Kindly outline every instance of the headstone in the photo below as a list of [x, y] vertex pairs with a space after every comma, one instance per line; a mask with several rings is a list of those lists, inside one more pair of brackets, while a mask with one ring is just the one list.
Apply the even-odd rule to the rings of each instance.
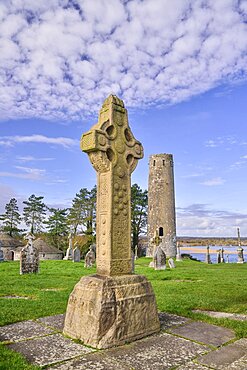
[[82, 136], [81, 147], [84, 152], [88, 153], [90, 161], [97, 172], [97, 203], [96, 242], [97, 274], [83, 277], [75, 287], [69, 298], [65, 320], [64, 334], [80, 340], [85, 344], [98, 348], [107, 348], [126, 343], [159, 331], [160, 327], [154, 293], [150, 284], [144, 276], [132, 274], [131, 241], [131, 217], [130, 204], [131, 190], [130, 177], [137, 164], [138, 160], [143, 157], [143, 149], [141, 143], [135, 139], [130, 129], [128, 122], [127, 112], [122, 101], [111, 94], [105, 101], [100, 112], [98, 123], [92, 127], [90, 131]]
[[182, 261], [181, 252], [179, 243], [177, 241], [177, 250], [176, 257], [176, 261]]
[[84, 267], [87, 268], [91, 268], [95, 262], [95, 256], [94, 247], [91, 245], [89, 249], [89, 250], [85, 256]]
[[135, 260], [138, 259], [138, 247], [136, 244], [135, 249]]
[[0, 248], [0, 262], [4, 262], [4, 257], [3, 252]]
[[229, 255], [227, 253], [226, 258], [226, 263], [229, 263]]
[[67, 248], [65, 258], [64, 256], [63, 260], [72, 260], [73, 256], [73, 247], [72, 234], [70, 233], [68, 237], [69, 241], [69, 247]]
[[224, 255], [224, 251], [223, 246], [220, 251], [220, 262], [223, 263], [225, 262]]
[[219, 250], [221, 249], [217, 250], [217, 256], [216, 263], [221, 263], [221, 250]]
[[172, 269], [176, 267], [173, 259], [171, 258], [169, 258], [168, 263], [169, 267]]
[[238, 258], [237, 263], [241, 263], [240, 264], [244, 263], [244, 258], [243, 251], [244, 251], [242, 247], [240, 245], [237, 249], [237, 254]]
[[210, 264], [211, 264], [211, 260], [209, 250], [210, 247], [208, 245], [206, 248], [206, 252], [205, 263]]
[[157, 270], [165, 270], [166, 268], [166, 256], [161, 246], [158, 246], [156, 249], [154, 256], [154, 269]]
[[81, 258], [80, 249], [77, 247], [73, 249], [73, 262], [80, 262], [80, 256]]
[[27, 245], [23, 248], [22, 249], [20, 255], [20, 274], [37, 273], [39, 272], [39, 253], [37, 249], [33, 246], [33, 240], [36, 238], [31, 234], [29, 234], [25, 237], [28, 241]]
[[167, 257], [167, 258], [176, 257], [176, 228], [175, 205], [174, 183], [173, 158], [172, 154], [156, 154], [150, 156], [149, 161], [148, 199], [148, 246], [146, 254], [147, 257], [153, 256], [155, 251], [151, 240], [157, 227], [159, 231], [159, 235], [163, 240], [163, 250]]
[[152, 238], [150, 239], [150, 243], [152, 244], [153, 262], [152, 260], [149, 264], [149, 268], [150, 267], [154, 268], [155, 267], [155, 263], [154, 259], [156, 250], [162, 241], [162, 240], [159, 236], [159, 234], [158, 229], [156, 229], [154, 234]]

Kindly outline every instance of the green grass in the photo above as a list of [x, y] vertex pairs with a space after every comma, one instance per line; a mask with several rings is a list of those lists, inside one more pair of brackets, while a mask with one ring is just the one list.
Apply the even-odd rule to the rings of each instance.
[[[242, 322], [226, 319], [214, 319], [201, 314], [192, 313], [192, 309], [197, 309], [247, 314], [247, 264], [228, 264], [210, 265], [188, 260], [181, 262], [176, 262], [176, 268], [172, 270], [168, 269], [164, 271], [155, 271], [147, 266], [152, 259], [146, 258], [141, 258], [136, 261], [136, 273], [145, 275], [152, 284], [156, 297], [159, 310], [180, 315], [223, 326], [233, 329], [238, 338], [247, 337], [247, 322]], [[74, 263], [70, 261], [40, 261], [40, 274], [24, 275], [19, 275], [19, 262], [5, 262], [0, 264], [0, 274], [1, 282], [0, 287], [0, 326], [20, 321], [58, 314], [65, 312], [69, 295], [74, 286], [81, 276], [95, 273], [96, 269], [85, 269], [82, 263]], [[27, 364], [19, 354], [15, 354], [4, 347], [0, 345], [0, 370], [7, 369], [38, 369]], [[30, 299], [9, 299], [1, 298], [8, 295], [24, 296]]]

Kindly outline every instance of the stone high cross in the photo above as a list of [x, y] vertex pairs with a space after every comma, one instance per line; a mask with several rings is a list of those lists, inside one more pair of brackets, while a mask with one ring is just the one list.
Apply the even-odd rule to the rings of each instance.
[[97, 172], [97, 221], [96, 240], [97, 254], [97, 273], [101, 275], [113, 276], [118, 275], [131, 274], [131, 211], [130, 207], [131, 193], [131, 186], [130, 177], [136, 166], [139, 159], [143, 158], [143, 148], [140, 142], [135, 139], [130, 129], [128, 122], [127, 110], [124, 107], [123, 101], [111, 94], [104, 102], [100, 111], [98, 123], [82, 136], [81, 143], [81, 149], [89, 155], [89, 158], [94, 168]]

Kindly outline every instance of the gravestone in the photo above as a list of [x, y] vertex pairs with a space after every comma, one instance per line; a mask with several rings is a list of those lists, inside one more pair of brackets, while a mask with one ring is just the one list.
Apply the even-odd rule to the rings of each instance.
[[73, 262], [80, 262], [80, 256], [81, 258], [80, 249], [77, 247], [73, 249]]
[[154, 256], [154, 269], [157, 270], [165, 270], [166, 268], [166, 257], [165, 253], [160, 245], [156, 248]]
[[[0, 248], [0, 262], [4, 262], [4, 259], [3, 252]], [[1, 246], [0, 245], [0, 247], [1, 247]]]
[[138, 247], [136, 244], [135, 249], [135, 260], [138, 259]]
[[226, 258], [226, 263], [229, 263], [229, 255], [227, 253]]
[[205, 263], [210, 264], [211, 264], [211, 260], [209, 250], [210, 247], [208, 245], [206, 248], [206, 252]]
[[241, 263], [240, 264], [244, 263], [244, 260], [243, 249], [240, 245], [237, 249], [237, 254], [238, 258], [237, 263]]
[[152, 238], [150, 240], [150, 245], [152, 245], [153, 260], [149, 263], [149, 267], [155, 268], [153, 267], [155, 267], [155, 263], [154, 258], [156, 250], [160, 244], [161, 244], [162, 240], [159, 236], [159, 231], [160, 230], [156, 229], [154, 234]]
[[176, 267], [173, 259], [171, 258], [169, 258], [168, 263], [169, 267], [172, 269]]
[[216, 263], [221, 263], [221, 250], [219, 250], [221, 249], [217, 250], [217, 256]]
[[73, 249], [72, 234], [70, 233], [68, 237], [69, 241], [69, 247], [67, 248], [65, 258], [64, 256], [63, 260], [72, 260], [73, 256]]
[[131, 241], [131, 211], [130, 204], [131, 190], [130, 177], [137, 164], [138, 160], [143, 157], [143, 149], [141, 143], [135, 139], [130, 129], [128, 122], [127, 112], [122, 101], [111, 94], [105, 101], [100, 111], [98, 123], [88, 132], [82, 136], [81, 145], [82, 150], [87, 153], [92, 164], [97, 173], [97, 199], [96, 244], [97, 274], [83, 277], [76, 285], [69, 298], [65, 320], [64, 333], [72, 338], [79, 339], [86, 344], [98, 348], [107, 348], [126, 343], [159, 331], [160, 327], [155, 298], [151, 285], [144, 276], [132, 274]]
[[20, 255], [20, 274], [37, 273], [39, 272], [39, 253], [37, 249], [33, 246], [33, 240], [36, 238], [31, 234], [29, 234], [25, 237], [28, 241], [27, 245], [23, 248], [22, 249]]
[[95, 256], [94, 245], [91, 245], [89, 249], [89, 250], [85, 256], [85, 260], [84, 265], [85, 268], [88, 268], [92, 267], [95, 262]]
[[176, 261], [182, 261], [181, 252], [179, 243], [177, 241], [177, 250], [176, 257]]
[[224, 250], [225, 249], [221, 248], [220, 253], [220, 262], [223, 263], [225, 262], [224, 255]]

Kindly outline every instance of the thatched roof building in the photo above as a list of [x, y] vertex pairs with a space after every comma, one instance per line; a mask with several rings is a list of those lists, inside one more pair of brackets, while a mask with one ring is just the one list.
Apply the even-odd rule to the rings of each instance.
[[[56, 248], [50, 245], [41, 238], [37, 238], [37, 239], [33, 241], [33, 245], [38, 251], [40, 260], [62, 260], [64, 254], [63, 253], [63, 252]], [[15, 260], [19, 260], [20, 258], [20, 256], [21, 248], [17, 248], [15, 254]]]
[[0, 234], [0, 248], [2, 249], [3, 253], [4, 260], [14, 260], [14, 254], [17, 248], [21, 248], [24, 246], [22, 242], [19, 240], [12, 237], [9, 234], [2, 232]]

